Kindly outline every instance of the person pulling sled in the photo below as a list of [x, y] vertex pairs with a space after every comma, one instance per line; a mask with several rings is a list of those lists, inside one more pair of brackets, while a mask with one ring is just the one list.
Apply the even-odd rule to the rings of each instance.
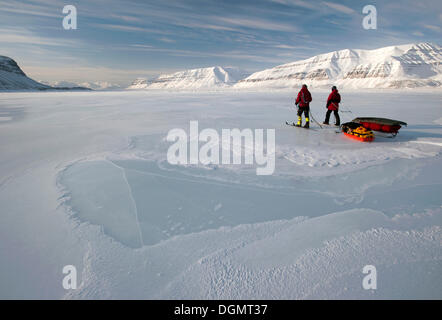
[[329, 121], [331, 113], [333, 112], [336, 120], [335, 124], [336, 126], [340, 126], [340, 119], [338, 111], [339, 109], [339, 104], [341, 101], [341, 97], [337, 90], [336, 86], [332, 86], [332, 91], [329, 96], [327, 100], [326, 108], [327, 110], [325, 120], [322, 124], [329, 125]]
[[295, 126], [300, 127], [302, 126], [302, 115], [304, 112], [306, 122], [304, 126], [304, 128], [309, 128], [309, 113], [310, 109], [309, 104], [312, 100], [312, 97], [308, 89], [306, 84], [303, 84], [303, 85], [297, 96], [297, 98], [295, 104], [297, 105], [298, 109], [297, 116], [298, 114], [298, 121]]

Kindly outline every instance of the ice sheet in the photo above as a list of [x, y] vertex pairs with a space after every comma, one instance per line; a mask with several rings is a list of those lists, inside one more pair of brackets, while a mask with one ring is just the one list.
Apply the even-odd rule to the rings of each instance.
[[[343, 100], [343, 121], [359, 116], [380, 116], [399, 119], [409, 123], [395, 139], [377, 137], [374, 143], [366, 144], [346, 139], [331, 128], [322, 130], [313, 123], [311, 131], [285, 126], [284, 122], [295, 118], [292, 99], [287, 93], [164, 93], [150, 92], [0, 93], [0, 116], [12, 119], [0, 122], [0, 284], [0, 298], [349, 298], [441, 298], [441, 161], [442, 127], [436, 120], [442, 117], [440, 92], [393, 91], [367, 92], [342, 92]], [[190, 120], [198, 120], [201, 128], [276, 128], [276, 168], [274, 176], [257, 177], [253, 166], [172, 166], [165, 162], [168, 144], [165, 138], [171, 128], [188, 128]], [[79, 290], [65, 291], [62, 287], [62, 267], [68, 264], [76, 265], [79, 273]], [[372, 264], [378, 268], [379, 290], [371, 292], [362, 289], [362, 266]], [[320, 122], [325, 112], [323, 102], [327, 93], [314, 90], [313, 116]]]

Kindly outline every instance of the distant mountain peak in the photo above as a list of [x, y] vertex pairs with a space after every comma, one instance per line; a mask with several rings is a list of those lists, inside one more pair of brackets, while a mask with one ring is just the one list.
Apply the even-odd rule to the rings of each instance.
[[210, 67], [191, 69], [168, 74], [161, 75], [153, 79], [149, 80], [145, 78], [139, 78], [135, 80], [129, 88], [130, 89], [172, 89], [183, 90], [206, 89], [212, 89], [229, 87], [236, 83], [241, 79], [246, 77], [249, 73], [234, 67], [229, 67], [214, 66]]
[[79, 83], [75, 82], [65, 81], [59, 81], [51, 82], [39, 81], [41, 82], [52, 87], [56, 89], [79, 89], [102, 90], [116, 90], [121, 89], [121, 86], [117, 84], [111, 83], [106, 81], [84, 82]]

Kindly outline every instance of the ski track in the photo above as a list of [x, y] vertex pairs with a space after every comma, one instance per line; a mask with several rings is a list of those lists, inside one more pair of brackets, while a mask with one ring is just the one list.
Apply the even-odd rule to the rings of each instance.
[[440, 154], [442, 150], [437, 150], [425, 151], [421, 150], [417, 147], [412, 148], [412, 143], [420, 144], [424, 144], [442, 147], [442, 142], [437, 142], [420, 140], [418, 141], [411, 141], [403, 146], [400, 142], [399, 145], [388, 150], [378, 147], [367, 146], [367, 148], [359, 151], [356, 153], [352, 150], [342, 150], [338, 153], [334, 150], [325, 146], [318, 151], [305, 147], [297, 148], [294, 150], [289, 146], [280, 146], [277, 150], [277, 158], [283, 158], [299, 166], [307, 166], [312, 168], [327, 167], [331, 168], [339, 166], [347, 166], [352, 170], [351, 166], [382, 162], [402, 158], [408, 159], [433, 157]]

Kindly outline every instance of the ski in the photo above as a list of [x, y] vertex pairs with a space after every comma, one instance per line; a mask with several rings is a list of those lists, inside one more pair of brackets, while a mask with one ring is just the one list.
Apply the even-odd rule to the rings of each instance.
[[341, 133], [341, 129], [340, 126], [336, 126], [335, 124], [322, 124], [323, 128], [334, 132], [337, 133]]
[[333, 124], [326, 124], [322, 123], [322, 125], [328, 127], [332, 127], [339, 128], [340, 126]]
[[293, 123], [289, 123], [287, 120], [285, 123], [286, 125], [298, 128], [302, 128], [303, 129], [316, 131], [315, 129], [310, 127], [311, 128], [305, 128], [302, 126], [297, 126]]

